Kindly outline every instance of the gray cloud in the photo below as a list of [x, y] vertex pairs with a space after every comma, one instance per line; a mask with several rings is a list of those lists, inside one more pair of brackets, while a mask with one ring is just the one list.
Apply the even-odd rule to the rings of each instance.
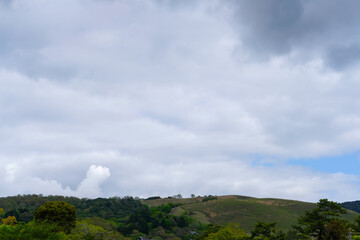
[[352, 45], [350, 46], [346, 46], [330, 47], [325, 58], [325, 62], [331, 67], [337, 70], [342, 70], [348, 67], [355, 65], [359, 62], [360, 58], [360, 47], [356, 45]]
[[[343, 47], [355, 45], [359, 40], [357, 32], [359, 17], [356, 10], [359, 6], [359, 2], [354, 0], [339, 2], [317, 1], [299, 0], [295, 1], [229, 1], [230, 5], [233, 10], [234, 18], [237, 24], [234, 24], [245, 50], [250, 49], [252, 54], [259, 59], [268, 59], [274, 56], [281, 56], [295, 53], [308, 61], [323, 54], [325, 63], [328, 67], [339, 70], [354, 60], [353, 64], [357, 62], [353, 56], [357, 54], [346, 52], [351, 47]], [[333, 59], [341, 56], [344, 58], [344, 62], [339, 62]]]
[[14, 1], [12, 0], [1, 0], [0, 3], [1, 6], [8, 6]]
[[270, 54], [285, 54], [292, 50], [294, 42], [298, 41], [302, 34], [300, 30], [301, 26], [301, 19], [303, 15], [303, 7], [300, 0], [292, 1], [283, 0], [279, 1], [274, 0], [272, 1], [234, 1], [230, 2], [235, 6], [235, 19], [240, 22], [241, 34], [242, 37], [246, 46], [252, 46], [257, 54], [265, 55]]
[[190, 7], [193, 7], [199, 4], [201, 2], [199, 1], [194, 1], [188, 0], [180, 1], [162, 0], [155, 0], [157, 3], [165, 6], [171, 8], [169, 9], [177, 10]]

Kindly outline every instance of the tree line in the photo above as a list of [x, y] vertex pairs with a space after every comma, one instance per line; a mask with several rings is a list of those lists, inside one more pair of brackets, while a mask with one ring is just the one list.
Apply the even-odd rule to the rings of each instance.
[[[326, 199], [319, 200], [316, 207], [310, 211], [305, 211], [304, 215], [298, 218], [297, 223], [287, 232], [277, 229], [276, 223], [258, 221], [251, 232], [245, 232], [239, 223], [230, 223], [224, 226], [206, 224], [202, 224], [194, 219], [190, 213], [185, 211], [181, 214], [173, 215], [173, 210], [182, 204], [169, 203], [154, 207], [150, 207], [131, 197], [119, 198], [90, 200], [71, 198], [72, 204], [66, 202], [60, 197], [54, 197], [56, 201], [49, 201], [42, 203], [42, 197], [30, 195], [25, 197], [27, 202], [26, 204], [18, 202], [19, 208], [3, 211], [7, 208], [0, 208], [0, 240], [29, 240], [33, 239], [56, 240], [73, 240], [77, 239], [96, 240], [126, 239], [130, 240], [147, 239], [224, 240], [296, 240], [314, 239], [321, 240], [337, 240], [360, 239], [360, 215], [355, 218], [354, 222], [350, 222], [341, 217], [347, 212], [340, 204]], [[4, 207], [14, 206], [14, 202], [22, 198], [18, 196], [18, 198], [14, 197]]]

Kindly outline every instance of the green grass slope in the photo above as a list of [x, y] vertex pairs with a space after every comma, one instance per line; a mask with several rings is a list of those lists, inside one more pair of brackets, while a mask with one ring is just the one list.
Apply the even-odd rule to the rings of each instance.
[[[264, 199], [239, 196], [221, 196], [214, 200], [203, 202], [203, 197], [183, 199], [166, 199], [146, 200], [142, 202], [151, 206], [156, 206], [170, 202], [177, 203], [182, 203], [183, 205], [174, 209], [173, 214], [178, 215], [182, 214], [182, 212], [187, 211], [192, 214], [194, 218], [203, 223], [210, 223], [222, 225], [232, 222], [240, 223], [247, 232], [251, 231], [257, 221], [272, 222], [276, 222], [278, 228], [285, 230], [290, 229], [292, 225], [297, 223], [297, 219], [306, 212], [316, 207], [316, 203], [312, 203], [290, 200], [264, 198]], [[345, 218], [351, 220], [355, 217], [355, 212], [349, 212]]]

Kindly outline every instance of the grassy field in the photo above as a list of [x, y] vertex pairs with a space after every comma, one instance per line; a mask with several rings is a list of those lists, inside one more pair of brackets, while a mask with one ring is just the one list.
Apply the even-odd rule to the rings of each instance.
[[[231, 222], [236, 222], [241, 224], [244, 229], [248, 232], [253, 229], [256, 221], [272, 222], [276, 222], [278, 228], [285, 230], [290, 229], [292, 225], [296, 223], [299, 216], [303, 215], [305, 211], [308, 211], [316, 207], [316, 204], [312, 203], [291, 200], [262, 198], [264, 199], [233, 195], [235, 196], [220, 196], [215, 200], [203, 202], [204, 197], [180, 199], [167, 198], [166, 199], [145, 200], [142, 202], [150, 206], [155, 206], [171, 202], [184, 204], [172, 210], [174, 215], [181, 215], [184, 211], [188, 211], [194, 218], [203, 223], [210, 223], [224, 225]], [[349, 212], [345, 218], [352, 220], [356, 214], [353, 212]]]

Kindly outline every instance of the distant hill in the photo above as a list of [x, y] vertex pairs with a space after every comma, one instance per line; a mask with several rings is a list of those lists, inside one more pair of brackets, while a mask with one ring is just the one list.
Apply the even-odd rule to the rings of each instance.
[[342, 207], [347, 209], [350, 210], [351, 210], [355, 212], [360, 213], [360, 202], [358, 199], [357, 201], [353, 201], [345, 202], [340, 205], [344, 206]]
[[[178, 215], [182, 214], [184, 211], [188, 211], [194, 218], [203, 223], [208, 223], [224, 225], [230, 222], [238, 222], [248, 232], [253, 229], [256, 221], [272, 222], [276, 222], [279, 229], [287, 230], [291, 228], [292, 225], [297, 223], [297, 219], [306, 212], [316, 207], [316, 203], [312, 203], [290, 200], [267, 198], [255, 198], [243, 196], [238, 196], [232, 195], [230, 196], [208, 197], [209, 198], [202, 197], [182, 199], [169, 198], [161, 199], [144, 200], [143, 203], [151, 206], [155, 206], [171, 202], [174, 203], [182, 203], [183, 205], [178, 207], [173, 210], [173, 214]], [[344, 217], [351, 221], [352, 221], [356, 214], [351, 211]]]

